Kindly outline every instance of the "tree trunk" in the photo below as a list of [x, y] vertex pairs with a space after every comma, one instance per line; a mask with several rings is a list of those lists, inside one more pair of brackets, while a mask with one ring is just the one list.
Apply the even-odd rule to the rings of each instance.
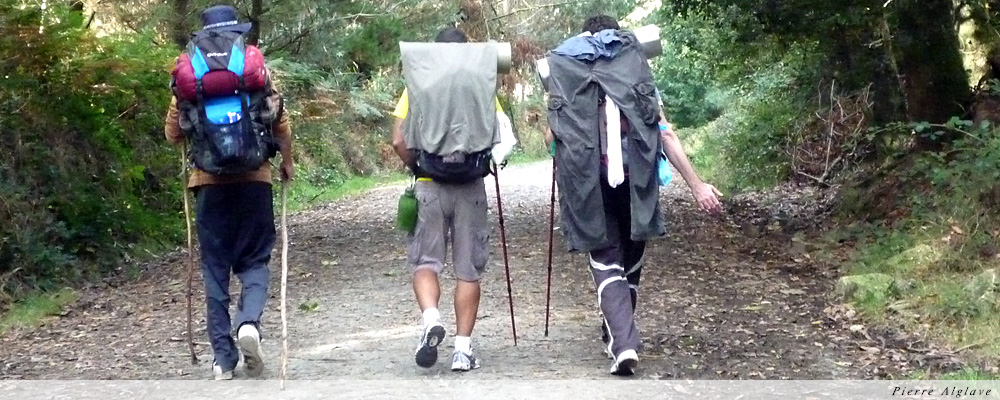
[[260, 31], [261, 19], [263, 12], [263, 0], [251, 0], [251, 9], [249, 19], [252, 24], [251, 30], [247, 33], [247, 44], [258, 46], [260, 38]]
[[[894, 37], [907, 105], [907, 116], [910, 121], [944, 122], [954, 116], [963, 114], [963, 107], [968, 101], [971, 94], [967, 74], [964, 68], [956, 25], [955, 8], [953, 0], [896, 0], [897, 29]], [[937, 148], [941, 141], [924, 137], [917, 140], [922, 148]]]
[[471, 42], [483, 42], [489, 39], [489, 28], [486, 23], [485, 14], [485, 4], [480, 0], [460, 0], [458, 13], [460, 21], [457, 27], [466, 34]]
[[174, 18], [171, 35], [172, 40], [179, 48], [184, 49], [189, 41], [190, 33], [187, 21], [187, 17], [189, 2], [189, 0], [174, 0], [173, 7], [174, 14], [173, 17]]

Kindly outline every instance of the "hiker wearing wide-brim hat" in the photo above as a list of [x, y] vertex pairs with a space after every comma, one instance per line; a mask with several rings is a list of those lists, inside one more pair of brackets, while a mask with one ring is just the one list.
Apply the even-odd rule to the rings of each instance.
[[[194, 167], [186, 186], [196, 196], [194, 207], [202, 273], [205, 287], [205, 330], [212, 348], [214, 377], [218, 380], [230, 379], [242, 358], [247, 376], [260, 376], [264, 370], [264, 358], [260, 342], [263, 315], [269, 295], [270, 272], [268, 266], [276, 239], [272, 184], [274, 172], [270, 160], [280, 152], [281, 161], [277, 171], [282, 181], [282, 205], [294, 172], [292, 157], [292, 134], [282, 98], [271, 82], [263, 56], [257, 47], [242, 43], [242, 35], [251, 25], [237, 21], [235, 8], [227, 6], [213, 6], [202, 12], [203, 29], [194, 33], [185, 51], [177, 58], [171, 83], [173, 96], [165, 121], [165, 136], [169, 142], [183, 145], [185, 168]], [[230, 315], [230, 281], [235, 274], [241, 284], [235, 315]], [[194, 353], [192, 328], [188, 327], [190, 350]], [[189, 251], [189, 271], [193, 270], [193, 257]], [[287, 245], [285, 240], [282, 251], [284, 262]], [[185, 210], [189, 208], [185, 191]]]
[[240, 23], [237, 16], [237, 11], [234, 7], [225, 5], [218, 5], [207, 8], [201, 13], [202, 29], [194, 33], [196, 35], [205, 32], [236, 32], [242, 34], [249, 32], [252, 27], [252, 23]]

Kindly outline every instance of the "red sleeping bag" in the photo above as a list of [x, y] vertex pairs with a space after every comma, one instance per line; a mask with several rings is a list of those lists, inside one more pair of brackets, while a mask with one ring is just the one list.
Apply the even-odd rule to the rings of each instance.
[[[256, 46], [248, 45], [245, 49], [243, 77], [245, 91], [256, 91], [264, 89], [267, 78], [263, 55]], [[207, 72], [202, 78], [203, 96], [210, 97], [233, 95], [240, 90], [239, 83], [239, 77], [230, 70], [215, 70]], [[172, 74], [174, 78], [178, 94], [183, 99], [192, 101], [197, 99], [197, 79], [188, 53], [183, 53], [178, 57]]]

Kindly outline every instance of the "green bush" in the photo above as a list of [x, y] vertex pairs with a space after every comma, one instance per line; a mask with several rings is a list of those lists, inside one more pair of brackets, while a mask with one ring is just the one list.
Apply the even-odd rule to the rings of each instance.
[[[940, 151], [914, 152], [879, 174], [874, 183], [851, 182], [852, 205], [845, 216], [849, 218], [869, 217], [870, 221], [853, 232], [841, 228], [831, 240], [855, 243], [848, 265], [848, 274], [880, 273], [911, 282], [914, 290], [901, 296], [899, 300], [909, 305], [910, 310], [898, 314], [892, 322], [927, 330], [957, 346], [983, 344], [982, 356], [993, 357], [1000, 353], [1000, 328], [995, 322], [1000, 311], [1000, 293], [996, 263], [999, 251], [996, 241], [1000, 234], [1000, 201], [996, 200], [1000, 191], [1000, 135], [988, 124], [973, 126], [971, 122], [956, 118], [945, 124], [914, 123], [909, 126], [910, 134], [929, 135], [955, 134], [962, 137]], [[860, 303], [864, 311], [874, 316], [894, 316], [891, 303], [883, 301]], [[888, 192], [895, 198], [891, 201], [885, 201]]]
[[355, 72], [366, 78], [383, 68], [395, 65], [399, 62], [399, 51], [398, 42], [404, 35], [405, 29], [402, 21], [392, 17], [379, 17], [360, 25], [360, 27], [349, 34], [339, 44], [347, 59], [354, 68]]
[[549, 158], [549, 147], [545, 145], [544, 137], [547, 127], [544, 123], [547, 119], [547, 107], [545, 98], [540, 89], [533, 92], [521, 101], [517, 102], [508, 100], [502, 95], [500, 99], [503, 108], [511, 119], [518, 143], [508, 158], [509, 162], [525, 162]]
[[694, 165], [717, 185], [728, 191], [740, 191], [749, 189], [770, 187], [790, 177], [790, 162], [786, 151], [791, 135], [808, 116], [806, 104], [809, 95], [804, 94], [791, 67], [777, 67], [754, 74], [745, 84], [729, 96], [733, 100], [721, 117], [709, 124], [699, 128], [685, 131], [681, 134], [689, 148]]
[[292, 186], [290, 196], [296, 207], [302, 207], [317, 201], [330, 200], [337, 187], [357, 177], [371, 177], [401, 170], [402, 166], [391, 149], [390, 131], [393, 121], [390, 115], [403, 89], [402, 80], [398, 75], [386, 70], [381, 70], [363, 81], [347, 82], [340, 76], [323, 71], [313, 66], [286, 59], [275, 59], [268, 63], [285, 98], [295, 138], [295, 155], [299, 178], [296, 184]]
[[720, 116], [725, 98], [725, 91], [719, 89], [718, 83], [713, 75], [719, 67], [717, 58], [713, 53], [718, 50], [718, 33], [702, 20], [694, 18], [671, 17], [659, 24], [664, 47], [663, 55], [650, 60], [657, 86], [659, 88], [665, 111], [671, 122], [679, 127], [699, 127]]
[[45, 11], [2, 3], [0, 7], [0, 99], [0, 153], [10, 155], [0, 158], [0, 215], [4, 215], [0, 233], [0, 293], [6, 293], [20, 284], [48, 287], [64, 279], [80, 279], [111, 270], [129, 249], [171, 242], [178, 237], [182, 220], [172, 213], [179, 208], [178, 155], [164, 146], [162, 120], [169, 98], [164, 86], [173, 54], [154, 45], [148, 36], [96, 38], [82, 28], [81, 16], [58, 5]]

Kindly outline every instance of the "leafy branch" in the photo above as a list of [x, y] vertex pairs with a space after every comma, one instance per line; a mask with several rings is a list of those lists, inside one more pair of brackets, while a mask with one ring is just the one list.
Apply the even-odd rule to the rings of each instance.
[[[989, 131], [991, 126], [989, 121], [984, 120], [977, 127], [973, 121], [960, 119], [959, 117], [952, 117], [949, 121], [943, 124], [937, 123], [931, 123], [926, 121], [909, 124], [915, 133], [924, 134], [933, 139], [943, 136], [946, 131], [950, 131], [960, 133], [968, 137], [981, 142], [985, 140], [975, 133], [981, 134]], [[935, 128], [933, 132], [927, 133], [923, 133]], [[973, 128], [971, 132], [969, 128]]]
[[558, 7], [560, 6], [574, 4], [578, 2], [572, 1], [566, 1], [566, 2], [538, 5], [528, 6], [512, 10], [508, 13], [503, 15], [499, 15], [490, 19], [490, 21], [498, 20], [507, 18], [523, 12], [529, 11], [533, 11], [546, 8]]

